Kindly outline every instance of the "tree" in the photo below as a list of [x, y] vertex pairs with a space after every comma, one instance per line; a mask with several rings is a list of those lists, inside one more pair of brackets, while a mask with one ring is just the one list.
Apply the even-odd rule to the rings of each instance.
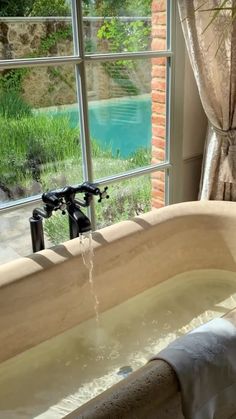
[[1, 0], [0, 12], [0, 16], [3, 17], [12, 16], [16, 17], [20, 17], [29, 15], [35, 0], [17, 0], [19, 1], [11, 0]]
[[70, 6], [68, 2], [64, 0], [34, 0], [33, 6], [30, 15], [33, 16], [67, 16], [71, 14], [70, 10]]
[[94, 12], [94, 14], [102, 16], [122, 16], [120, 15], [127, 16], [150, 16], [152, 0], [96, 0], [90, 3]]
[[11, 0], [0, 0], [1, 4], [0, 9], [0, 16], [3, 17], [12, 16], [16, 17], [33, 16], [66, 16], [70, 14], [70, 6], [67, 0], [17, 0], [19, 1]]

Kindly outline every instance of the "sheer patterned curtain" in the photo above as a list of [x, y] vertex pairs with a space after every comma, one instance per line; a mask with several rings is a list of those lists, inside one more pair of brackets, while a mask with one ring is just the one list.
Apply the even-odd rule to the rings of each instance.
[[200, 199], [223, 200], [236, 201], [236, 16], [233, 20], [231, 7], [236, 6], [236, 1], [227, 1], [228, 10], [222, 11], [213, 19], [213, 10], [206, 10], [221, 6], [223, 0], [178, 0], [179, 9], [185, 40], [204, 109], [209, 121], [206, 139], [200, 193]]

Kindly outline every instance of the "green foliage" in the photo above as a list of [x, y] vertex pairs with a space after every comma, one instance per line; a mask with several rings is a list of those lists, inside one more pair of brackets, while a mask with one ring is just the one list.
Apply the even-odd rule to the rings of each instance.
[[[48, 67], [48, 71], [54, 79], [53, 82], [54, 84], [56, 81], [56, 79], [58, 79], [64, 83], [74, 91], [75, 87], [74, 84], [69, 81], [68, 78], [63, 75], [61, 70], [60, 68], [52, 67]], [[51, 87], [53, 87], [52, 84]]]
[[[29, 70], [25, 69], [6, 70], [0, 80], [0, 88], [5, 95], [0, 102], [0, 130], [1, 134], [0, 151], [0, 180], [9, 189], [19, 184], [24, 189], [23, 194], [27, 196], [27, 187], [34, 179], [40, 182], [43, 190], [50, 189], [54, 181], [55, 187], [59, 186], [52, 177], [64, 173], [69, 176], [69, 183], [79, 183], [82, 178], [82, 167], [80, 146], [78, 146], [79, 132], [77, 128], [71, 128], [68, 118], [62, 117], [55, 118], [39, 114], [32, 117], [30, 108], [21, 100], [22, 82]], [[108, 49], [112, 52], [146, 50], [149, 44], [150, 28], [144, 21], [122, 22], [116, 16], [149, 16], [151, 0], [96, 0], [92, 2], [88, 0], [83, 0], [85, 14], [89, 14], [93, 11], [94, 15], [115, 17], [104, 23], [98, 32], [98, 40], [107, 41]], [[110, 199], [96, 206], [99, 228], [104, 226], [133, 216], [150, 209], [150, 197], [151, 183], [149, 177], [143, 177], [140, 187], [140, 179], [129, 180], [110, 188]], [[1, 0], [1, 16], [61, 16], [71, 14], [66, 0], [22, 0], [18, 2], [11, 0]], [[107, 166], [111, 173], [118, 173], [129, 168], [150, 164], [150, 153], [139, 150], [133, 157], [127, 160], [112, 157], [111, 151], [102, 151], [97, 143], [93, 140], [92, 149], [97, 178], [107, 174]], [[104, 63], [106, 70], [128, 94], [137, 94], [138, 90], [128, 72], [135, 70], [136, 62], [129, 60], [120, 60]], [[45, 230], [53, 244], [61, 242], [68, 238], [68, 221], [67, 216], [60, 218], [57, 214], [45, 222]], [[69, 25], [48, 34], [41, 41], [40, 47], [33, 55], [34, 57], [45, 55], [62, 40], [70, 38], [72, 34]], [[57, 69], [50, 67], [50, 72], [55, 79], [60, 79], [71, 87], [69, 83]], [[87, 47], [93, 50], [92, 40]]]
[[19, 1], [13, 0], [1, 0], [0, 5], [0, 16], [3, 17], [12, 16], [17, 17], [28, 16], [31, 10], [34, 0], [17, 0]]
[[92, 154], [93, 158], [112, 159], [113, 159], [112, 150], [110, 149], [103, 150], [95, 140], [92, 140]]
[[151, 148], [139, 148], [132, 156], [130, 159], [131, 163], [134, 168], [138, 167], [147, 166], [150, 164], [151, 160]]
[[25, 76], [28, 74], [29, 70], [26, 68], [22, 68], [18, 69], [14, 69], [6, 70], [1, 74], [0, 79], [0, 90], [10, 91], [21, 92], [22, 90], [22, 82]]
[[128, 68], [130, 71], [135, 70], [135, 62], [133, 62], [126, 60], [118, 60], [120, 61], [110, 62], [106, 62], [102, 63], [103, 66], [108, 75], [122, 88], [124, 92], [128, 94], [129, 96], [134, 95], [138, 95], [140, 92], [138, 88], [127, 73]]
[[[38, 49], [32, 55], [31, 53], [31, 58], [35, 57], [36, 58], [42, 56], [47, 56], [47, 55], [51, 48], [55, 46], [59, 42], [63, 40], [70, 39], [72, 36], [72, 31], [71, 26], [65, 26], [65, 27], [49, 34], [41, 39], [40, 45]], [[22, 84], [25, 77], [29, 74], [30, 70], [29, 68], [21, 68], [19, 69], [15, 69], [5, 70], [0, 76], [0, 90], [6, 90], [11, 91], [22, 92]], [[66, 84], [74, 91], [74, 85], [71, 84], [67, 78], [63, 76], [60, 69], [54, 68], [49, 67], [49, 71], [54, 78], [58, 78]]]
[[[105, 21], [98, 31], [97, 36], [99, 40], [107, 41], [107, 45], [109, 52], [131, 52], [148, 49], [151, 28], [145, 21], [124, 22], [115, 17], [108, 21]], [[111, 78], [115, 80], [118, 85], [126, 92], [130, 95], [136, 95], [140, 92], [132, 79], [136, 69], [137, 61], [125, 60], [120, 60], [116, 61], [103, 63], [103, 66]]]
[[70, 7], [67, 1], [63, 0], [34, 0], [34, 2], [30, 15], [33, 16], [66, 16], [70, 15]]
[[63, 40], [70, 39], [72, 39], [72, 30], [71, 26], [66, 26], [62, 29], [59, 29], [49, 34], [43, 38], [41, 39], [40, 46], [38, 50], [35, 54], [37, 56], [46, 55], [50, 49], [51, 48], [55, 46], [59, 42]]
[[70, 6], [66, 0], [19, 0], [1, 0], [0, 16], [4, 17], [9, 16], [21, 17], [26, 16], [65, 16], [70, 15]]
[[[31, 194], [30, 187], [33, 179], [40, 183], [42, 190], [48, 190], [54, 187], [59, 187], [67, 183], [78, 183], [82, 181], [82, 167], [81, 152], [78, 143], [79, 133], [78, 128], [71, 128], [67, 117], [42, 115], [40, 114], [19, 119], [8, 119], [0, 117], [0, 130], [1, 134], [0, 153], [1, 157], [0, 166], [0, 179], [6, 190], [10, 190], [16, 186], [22, 190], [22, 197]], [[98, 220], [98, 227], [101, 228], [112, 223], [127, 219], [150, 209], [150, 197], [151, 185], [149, 176], [142, 178], [141, 185], [139, 179], [125, 181], [120, 184], [110, 187], [110, 199], [103, 201], [101, 205], [97, 204], [96, 209]], [[94, 140], [92, 141], [92, 150], [97, 178], [107, 175], [107, 167], [111, 173], [119, 173], [137, 165], [147, 165], [150, 161], [150, 156], [147, 150], [138, 150], [131, 159], [123, 160], [112, 157], [111, 150], [103, 151]], [[68, 218], [57, 213], [45, 222], [45, 231], [50, 241], [55, 244], [62, 242], [69, 239], [68, 226]], [[65, 177], [62, 184], [56, 180], [56, 175]]]
[[[129, 219], [135, 216], [148, 211], [151, 210], [151, 204], [150, 200], [151, 194], [151, 181], [149, 176], [144, 176], [141, 183], [139, 178], [125, 181], [114, 186], [109, 187], [109, 194], [110, 198], [108, 200], [104, 200], [99, 204], [95, 198], [93, 199], [96, 203], [97, 227], [99, 229], [106, 226], [120, 221]], [[45, 225], [45, 231], [49, 239], [54, 245], [69, 240], [68, 221], [68, 217], [56, 212], [51, 218], [46, 220]], [[116, 163], [118, 170], [119, 163], [119, 159]]]
[[151, 183], [150, 176], [143, 176], [140, 183], [140, 178], [136, 178], [118, 183], [108, 189], [110, 198], [107, 200], [103, 200], [101, 204], [96, 203], [97, 226], [99, 229], [120, 221], [129, 219], [144, 212], [151, 210], [151, 204], [150, 200], [151, 196]]
[[92, 3], [90, 0], [90, 13], [93, 13], [93, 15], [102, 16], [143, 16], [150, 16], [151, 12], [151, 6], [152, 0], [96, 0]]
[[[1, 158], [0, 167], [0, 178], [9, 188], [17, 184], [21, 184], [23, 188], [27, 183], [33, 179], [38, 180], [43, 172], [55, 173], [63, 168], [58, 168], [58, 162], [63, 162], [70, 158], [80, 159], [81, 153], [78, 144], [79, 133], [77, 129], [70, 127], [68, 118], [64, 117], [55, 118], [40, 114], [35, 116], [18, 119], [12, 119], [0, 118], [0, 130], [1, 134], [0, 151]], [[12, 165], [14, 165], [14, 171], [12, 171]]]
[[151, 16], [151, 8], [152, 0], [131, 0], [127, 1], [127, 10], [128, 14], [134, 15], [135, 13], [135, 16]]
[[146, 23], [142, 21], [126, 22], [121, 21], [115, 17], [108, 21], [105, 21], [103, 25], [99, 29], [97, 35], [98, 39], [108, 41], [108, 47], [110, 52], [131, 52], [139, 50], [145, 50], [148, 44], [150, 33], [150, 27]]
[[26, 103], [18, 92], [13, 90], [3, 90], [0, 95], [0, 117], [9, 118], [13, 118], [17, 119], [28, 116], [32, 115], [32, 111], [30, 106]]
[[45, 220], [44, 225], [44, 230], [48, 238], [52, 244], [56, 245], [64, 242], [68, 240], [69, 240], [69, 227], [68, 218], [67, 214], [63, 215], [62, 216], [61, 212], [55, 212], [50, 219]]

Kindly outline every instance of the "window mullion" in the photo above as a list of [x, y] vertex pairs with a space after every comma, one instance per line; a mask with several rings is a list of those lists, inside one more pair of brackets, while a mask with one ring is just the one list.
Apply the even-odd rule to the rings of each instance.
[[103, 185], [114, 183], [120, 181], [125, 180], [144, 175], [154, 172], [167, 170], [171, 169], [171, 167], [170, 163], [166, 162], [167, 163], [160, 163], [143, 167], [138, 168], [122, 173], [110, 176], [107, 176], [101, 179], [96, 179], [96, 183], [99, 185]]
[[148, 58], [160, 58], [165, 57], [167, 58], [172, 56], [173, 55], [171, 51], [169, 50], [164, 50], [162, 51], [146, 51], [130, 52], [112, 53], [86, 54], [84, 58], [86, 62], [87, 61], [104, 61], [127, 60], [141, 59]]
[[51, 57], [31, 58], [24, 58], [14, 59], [4, 60], [0, 60], [0, 70], [10, 69], [23, 68], [33, 67], [46, 66], [53, 66], [65, 64], [72, 64], [74, 63], [79, 64], [81, 60], [78, 56], [65, 56], [57, 57], [59, 56], [55, 57]]
[[[92, 164], [91, 147], [89, 127], [88, 102], [87, 99], [86, 76], [84, 56], [83, 29], [83, 23], [82, 6], [80, 0], [72, 0], [72, 22], [74, 46], [74, 53], [81, 58], [81, 62], [75, 65], [76, 84], [79, 116], [80, 116], [80, 138], [82, 154], [83, 174], [83, 180], [86, 181], [93, 182], [93, 173]], [[93, 203], [88, 209], [89, 216], [91, 220], [92, 229], [96, 229], [95, 212]]]

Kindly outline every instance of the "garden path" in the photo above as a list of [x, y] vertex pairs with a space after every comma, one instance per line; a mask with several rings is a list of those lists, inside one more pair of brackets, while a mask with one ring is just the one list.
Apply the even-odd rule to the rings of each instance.
[[[32, 214], [32, 210], [38, 205], [36, 203], [19, 208], [15, 208], [8, 211], [2, 212], [0, 216], [0, 264], [6, 263], [23, 256], [26, 256], [32, 253], [29, 219]], [[45, 237], [45, 246], [50, 247], [51, 245], [49, 241]]]

